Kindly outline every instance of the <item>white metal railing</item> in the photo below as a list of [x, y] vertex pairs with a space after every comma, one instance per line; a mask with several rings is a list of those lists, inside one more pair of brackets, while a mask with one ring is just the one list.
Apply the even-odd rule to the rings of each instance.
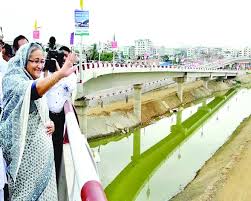
[[86, 137], [81, 133], [75, 113], [71, 104], [67, 101], [64, 106], [65, 116], [65, 120], [69, 142], [69, 143], [64, 144], [64, 164], [67, 187], [68, 201], [107, 201], [104, 191], [101, 185], [96, 166], [96, 164], [93, 159], [91, 150], [87, 141]]
[[210, 63], [203, 63], [199, 65], [194, 66], [184, 65], [180, 65], [162, 66], [154, 64], [151, 65], [142, 63], [130, 63], [126, 64], [116, 63], [115, 64], [106, 62], [87, 63], [83, 63], [82, 68], [78, 71], [84, 71], [82, 79], [78, 74], [78, 81], [83, 83], [93, 78], [103, 75], [115, 73], [142, 72], [193, 72], [206, 73], [210, 72], [215, 73], [215, 72], [224, 73], [237, 73], [238, 69], [223, 69], [224, 66], [234, 62], [245, 62], [250, 61], [251, 63], [251, 58], [232, 58], [230, 59], [225, 59], [214, 61]]

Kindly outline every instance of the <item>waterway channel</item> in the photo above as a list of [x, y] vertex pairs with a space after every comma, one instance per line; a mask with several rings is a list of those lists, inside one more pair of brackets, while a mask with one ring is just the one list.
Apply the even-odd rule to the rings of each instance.
[[116, 137], [103, 139], [97, 141], [89, 142], [94, 153], [101, 180], [109, 201], [145, 201], [149, 200], [154, 201], [167, 201], [183, 189], [196, 175], [196, 173], [203, 165], [228, 139], [244, 118], [248, 117], [251, 113], [250, 101], [251, 97], [251, 90], [247, 89], [240, 89], [227, 98], [221, 98], [224, 102], [218, 110], [209, 109], [213, 113], [205, 119], [200, 125], [195, 128], [191, 129], [187, 126], [202, 107], [209, 105], [214, 98], [207, 99], [202, 102], [180, 110], [172, 115], [143, 128], [139, 128], [126, 135], [122, 134]]

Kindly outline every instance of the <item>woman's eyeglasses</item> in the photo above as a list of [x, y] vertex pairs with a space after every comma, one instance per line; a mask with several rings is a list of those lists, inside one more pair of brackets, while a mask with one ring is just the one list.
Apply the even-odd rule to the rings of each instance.
[[45, 60], [33, 60], [29, 59], [28, 61], [32, 63], [37, 65], [41, 64], [43, 67], [45, 63]]

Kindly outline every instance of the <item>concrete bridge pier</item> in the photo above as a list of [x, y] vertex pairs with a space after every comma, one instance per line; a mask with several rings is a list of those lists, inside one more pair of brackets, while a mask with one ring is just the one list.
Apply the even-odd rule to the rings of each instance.
[[177, 95], [181, 102], [183, 102], [183, 86], [185, 78], [183, 77], [176, 77], [178, 78], [174, 78], [174, 81], [178, 82], [177, 83]]
[[140, 123], [141, 121], [141, 94], [142, 84], [135, 84], [133, 85], [134, 89], [134, 113], [137, 118], [139, 121]]
[[208, 77], [204, 77], [200, 79], [203, 80], [203, 85], [207, 90], [208, 88], [208, 81], [211, 79]]
[[88, 136], [87, 129], [87, 122], [88, 116], [87, 116], [89, 101], [89, 99], [83, 99], [82, 101], [81, 99], [82, 110], [81, 108], [82, 112], [81, 110], [82, 116], [82, 124], [80, 124], [80, 128], [84, 135], [86, 135], [86, 137]]

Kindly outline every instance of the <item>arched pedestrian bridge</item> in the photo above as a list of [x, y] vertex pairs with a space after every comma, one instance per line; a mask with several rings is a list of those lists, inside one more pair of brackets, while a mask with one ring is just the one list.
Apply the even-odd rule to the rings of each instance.
[[192, 78], [201, 79], [205, 81], [205, 86], [207, 86], [207, 81], [211, 79], [218, 79], [216, 78], [226, 79], [230, 77], [235, 77], [246, 72], [242, 71], [251, 65], [251, 58], [236, 58], [234, 59], [229, 59], [219, 60], [215, 62], [204, 64], [200, 66], [196, 67], [191, 67], [183, 65], [164, 66], [156, 65], [132, 64], [123, 64], [101, 63], [84, 63], [79, 71], [78, 81], [79, 80], [78, 86], [77, 99], [84, 97], [89, 94], [95, 93], [95, 92], [115, 87], [124, 86], [131, 86], [136, 84], [140, 84], [157, 80], [161, 80], [167, 78], [175, 79], [174, 80], [179, 83], [182, 83]]

